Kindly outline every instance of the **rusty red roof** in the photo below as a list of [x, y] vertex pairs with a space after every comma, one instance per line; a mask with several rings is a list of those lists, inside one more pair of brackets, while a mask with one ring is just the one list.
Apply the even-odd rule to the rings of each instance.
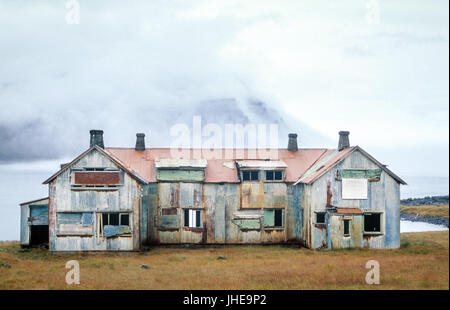
[[[216, 149], [217, 154], [222, 154], [225, 159], [207, 159], [207, 164], [205, 178], [205, 182], [216, 183], [239, 183], [239, 179], [235, 162], [237, 160], [272, 160], [277, 163], [281, 161], [287, 165], [285, 182], [294, 182], [313, 164], [328, 150], [326, 149], [300, 149], [297, 151], [289, 151], [285, 149], [274, 150], [277, 156], [275, 157], [268, 152], [268, 154], [262, 154], [254, 149], [245, 149], [231, 150], [232, 154], [228, 156], [229, 149]], [[171, 148], [153, 148], [142, 151], [137, 151], [133, 148], [107, 148], [106, 151], [118, 159], [126, 166], [137, 173], [149, 182], [156, 182], [155, 160], [164, 159], [172, 159], [178, 157], [171, 155]], [[206, 159], [200, 150], [190, 149], [185, 151], [190, 158], [197, 159]]]
[[[136, 150], [132, 148], [102, 148], [95, 146], [84, 152], [45, 181], [44, 185], [49, 182], [94, 148], [109, 157], [134, 178], [143, 183], [152, 182], [157, 182], [156, 175], [156, 163], [167, 162], [174, 164], [179, 160], [181, 164], [186, 165], [186, 160], [190, 160], [187, 164], [197, 163], [206, 163], [205, 182], [212, 183], [240, 183], [236, 162], [267, 162], [266, 166], [285, 166], [285, 182], [292, 183], [303, 183], [310, 184], [355, 150], [362, 152], [400, 183], [407, 184], [367, 153], [357, 146], [344, 149], [340, 151], [333, 149], [300, 149], [296, 151], [289, 151], [285, 149], [279, 149], [262, 152], [256, 149], [216, 149], [209, 152], [204, 152], [200, 149], [183, 149], [178, 152], [168, 148], [150, 148], [143, 150]], [[216, 157], [224, 159], [216, 159], [212, 157]]]
[[363, 211], [357, 208], [336, 208], [337, 213], [340, 214], [363, 214]]

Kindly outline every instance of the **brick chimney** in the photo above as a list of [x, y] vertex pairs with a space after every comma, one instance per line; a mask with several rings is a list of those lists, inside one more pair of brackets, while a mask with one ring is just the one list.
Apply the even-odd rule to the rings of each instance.
[[103, 130], [90, 130], [90, 147], [93, 147], [94, 145], [98, 145], [99, 147], [104, 148], [103, 135]]
[[287, 150], [288, 149], [290, 151], [298, 151], [297, 138], [297, 134], [295, 133], [291, 133], [287, 136], [289, 137], [288, 144]]
[[140, 150], [145, 150], [145, 134], [143, 133], [137, 133], [136, 136], [136, 141], [135, 150], [142, 151]]
[[350, 147], [349, 136], [349, 131], [339, 131], [339, 139], [338, 150], [340, 151], [346, 148], [348, 148]]

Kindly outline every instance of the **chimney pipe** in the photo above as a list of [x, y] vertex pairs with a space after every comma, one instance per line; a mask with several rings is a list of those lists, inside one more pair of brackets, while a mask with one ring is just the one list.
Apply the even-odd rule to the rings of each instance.
[[103, 135], [103, 130], [90, 130], [90, 147], [93, 147], [94, 145], [98, 145], [99, 147], [104, 148]]
[[346, 148], [350, 147], [349, 136], [349, 131], [339, 131], [339, 139], [338, 150], [340, 151]]
[[138, 151], [145, 150], [145, 134], [143, 133], [137, 133], [136, 136], [137, 137], [136, 140], [135, 150], [140, 150]]
[[298, 151], [297, 138], [297, 134], [295, 133], [291, 133], [287, 136], [289, 137], [288, 146], [288, 150], [291, 151]]

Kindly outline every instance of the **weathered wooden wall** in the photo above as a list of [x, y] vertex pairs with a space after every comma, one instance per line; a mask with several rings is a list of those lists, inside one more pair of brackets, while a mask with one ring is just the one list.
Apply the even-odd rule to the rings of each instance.
[[[148, 219], [147, 225], [142, 222], [142, 229], [146, 229], [147, 235], [140, 238], [149, 244], [154, 243], [172, 244], [185, 243], [220, 244], [301, 242], [302, 219], [300, 186], [288, 185], [284, 183], [261, 183], [263, 182], [237, 184], [231, 183], [212, 183], [190, 182], [164, 182], [148, 185], [148, 190], [144, 190], [142, 213], [143, 217]], [[183, 212], [185, 208], [202, 210], [202, 228], [189, 228], [183, 226]], [[264, 210], [284, 209], [284, 227], [264, 227]], [[256, 202], [248, 204], [249, 200]]]
[[[111, 160], [94, 149], [52, 181], [49, 185], [49, 222], [50, 230], [49, 247], [51, 251], [74, 251], [97, 250], [122, 250], [127, 251], [140, 249], [140, 209], [141, 193], [140, 184], [128, 174], [121, 171], [122, 184], [117, 187], [92, 189], [89, 190], [71, 187], [71, 181], [72, 169], [88, 167], [96, 167], [121, 170]], [[97, 224], [96, 217], [101, 214], [96, 212], [122, 212], [130, 214], [131, 235], [106, 238], [97, 238]], [[83, 229], [75, 230], [70, 233], [63, 234], [58, 231], [57, 222], [57, 212], [94, 212], [94, 219], [92, 233], [87, 234]]]
[[20, 227], [20, 243], [22, 246], [26, 246], [30, 245], [30, 239], [31, 235], [30, 226], [35, 225], [48, 225], [48, 199], [43, 199], [41, 200], [32, 202], [27, 204], [23, 204], [20, 206], [21, 210]]
[[[323, 247], [351, 247], [349, 246], [376, 248], [398, 248], [400, 244], [400, 200], [399, 183], [383, 170], [378, 181], [368, 181], [368, 199], [342, 199], [342, 182], [336, 179], [336, 174], [339, 169], [377, 169], [382, 168], [358, 151], [355, 151], [328, 171], [313, 183], [309, 185], [305, 185], [303, 198], [304, 218], [303, 232], [305, 244], [309, 247], [317, 249]], [[315, 225], [315, 212], [326, 212], [327, 200], [330, 200], [332, 206], [341, 207], [359, 208], [363, 211], [374, 211], [383, 212], [382, 220], [383, 234], [379, 235], [363, 235], [362, 229], [363, 225], [362, 216], [353, 216], [352, 227], [351, 241], [348, 237], [342, 238], [341, 229], [342, 216], [332, 215], [327, 228], [323, 225]], [[331, 193], [331, 197], [327, 197], [327, 193]]]

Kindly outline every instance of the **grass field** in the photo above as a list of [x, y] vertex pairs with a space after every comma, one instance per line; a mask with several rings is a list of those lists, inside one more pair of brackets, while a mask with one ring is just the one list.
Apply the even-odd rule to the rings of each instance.
[[401, 206], [400, 211], [402, 212], [400, 213], [414, 214], [418, 214], [422, 216], [435, 216], [444, 217], [448, 219], [449, 217], [449, 205], [447, 204], [448, 205], [431, 206], [433, 205], [421, 206]]
[[[412, 233], [402, 234], [400, 250], [373, 250], [361, 249], [326, 251], [314, 251], [309, 249], [284, 246], [234, 246], [195, 248], [156, 247], [147, 252], [139, 253], [97, 253], [55, 254], [43, 249], [21, 249], [17, 242], [0, 243], [0, 289], [449, 289], [449, 238], [448, 231], [440, 232]], [[79, 285], [66, 285], [65, 280], [66, 271], [65, 263], [73, 258], [79, 261], [81, 273]], [[380, 264], [380, 285], [365, 285], [366, 262], [373, 259], [378, 260]], [[142, 269], [140, 264], [147, 264], [151, 269]], [[227, 256], [224, 260], [217, 260], [218, 255]], [[11, 267], [1, 265], [7, 262]]]

